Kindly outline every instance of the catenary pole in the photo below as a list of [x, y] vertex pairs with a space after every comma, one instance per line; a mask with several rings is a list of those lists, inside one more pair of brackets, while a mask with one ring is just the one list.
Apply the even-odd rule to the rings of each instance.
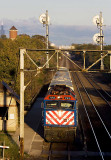
[[59, 66], [58, 61], [59, 63], [58, 58], [59, 60], [58, 56], [59, 52], [57, 50], [57, 70]]
[[110, 73], [111, 71], [111, 53], [110, 55]]
[[26, 51], [25, 49], [20, 49], [20, 159], [23, 160], [24, 158], [24, 55]]
[[[48, 42], [49, 44], [49, 26], [48, 22], [49, 24], [48, 19], [48, 10], [46, 10], [46, 49], [50, 48], [49, 47]], [[46, 54], [47, 54], [47, 63], [46, 68], [49, 68], [49, 64], [48, 59], [49, 59], [49, 55], [48, 50]]]
[[86, 51], [83, 51], [84, 63], [83, 68], [85, 71], [85, 62], [86, 64], [85, 59]]
[[108, 51], [110, 58], [110, 73], [111, 71], [111, 51]]

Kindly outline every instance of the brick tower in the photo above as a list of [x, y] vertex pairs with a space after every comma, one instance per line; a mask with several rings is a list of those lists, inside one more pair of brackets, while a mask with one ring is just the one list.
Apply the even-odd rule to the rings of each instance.
[[13, 40], [16, 39], [18, 30], [13, 26], [12, 26], [9, 31], [9, 38]]

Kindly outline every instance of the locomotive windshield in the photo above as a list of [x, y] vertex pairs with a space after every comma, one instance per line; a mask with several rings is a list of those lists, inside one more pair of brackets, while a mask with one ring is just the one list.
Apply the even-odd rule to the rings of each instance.
[[61, 108], [68, 108], [72, 109], [74, 106], [74, 102], [61, 102], [60, 105]]
[[46, 101], [46, 108], [59, 108], [66, 109], [64, 108], [69, 109], [73, 109], [74, 107], [74, 102], [64, 102], [60, 101], [62, 102], [54, 101]]
[[56, 102], [52, 101], [46, 101], [46, 108], [57, 108], [58, 107], [58, 103], [55, 101]]

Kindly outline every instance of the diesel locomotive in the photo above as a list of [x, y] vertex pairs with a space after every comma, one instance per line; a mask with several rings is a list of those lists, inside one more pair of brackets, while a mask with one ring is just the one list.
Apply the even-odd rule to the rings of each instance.
[[61, 67], [55, 74], [50, 84], [46, 95], [44, 98], [43, 105], [44, 115], [43, 113], [44, 125], [44, 137], [46, 141], [53, 142], [73, 142], [75, 138], [78, 120], [78, 114], [77, 101], [76, 97], [72, 83], [70, 74], [68, 69], [64, 67]]

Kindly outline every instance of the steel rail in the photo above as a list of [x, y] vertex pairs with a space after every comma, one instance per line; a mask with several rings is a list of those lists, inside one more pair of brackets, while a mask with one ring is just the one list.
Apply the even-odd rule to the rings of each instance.
[[83, 148], [86, 153], [87, 149], [87, 145], [86, 140], [87, 139], [85, 134], [84, 127], [83, 123], [81, 119], [81, 116], [79, 114], [80, 120], [80, 125], [82, 126], [79, 126], [83, 128], [81, 128], [82, 130], [82, 136], [84, 143], [84, 148]]
[[77, 64], [64, 54], [62, 52], [61, 54], [65, 57], [75, 65], [81, 70], [83, 69], [77, 65]]
[[68, 144], [68, 160], [70, 160], [70, 145], [69, 147], [70, 144], [68, 142], [67, 146]]
[[[88, 113], [86, 107], [82, 96], [80, 90], [76, 81], [73, 75], [73, 78], [75, 82], [76, 86], [78, 90], [78, 92], [80, 96], [81, 100], [83, 104], [83, 106], [85, 110], [88, 120], [92, 130], [94, 137], [96, 141], [97, 146], [99, 150], [100, 155], [102, 159], [103, 160], [104, 160], [104, 157], [102, 152], [97, 138], [92, 124]], [[76, 74], [77, 76], [77, 73]]]
[[51, 151], [52, 143], [51, 141], [49, 151], [48, 160], [51, 160], [52, 150]]
[[[70, 143], [66, 143], [67, 145], [67, 153], [66, 151], [66, 150], [65, 150], [62, 152], [58, 150], [59, 151], [55, 151], [55, 153], [52, 149], [52, 144], [56, 142], [50, 142], [50, 145], [48, 155], [48, 160], [51, 160], [53, 156], [54, 153], [54, 156], [56, 152], [58, 153], [62, 153], [63, 155], [63, 152], [66, 153], [65, 156], [66, 157], [67, 156], [67, 159], [70, 160], [71, 158], [71, 154], [70, 151], [71, 153], [70, 149], [70, 145], [69, 147]], [[66, 159], [66, 158], [65, 158], [65, 159]]]
[[[97, 88], [96, 90], [96, 88], [84, 74], [85, 77], [89, 82], [95, 89], [100, 95], [109, 106], [111, 107], [111, 105], [106, 99], [100, 92]], [[101, 89], [104, 91], [102, 88]], [[95, 81], [95, 83], [96, 83], [96, 82]], [[99, 85], [98, 84], [98, 86], [99, 86]], [[108, 93], [108, 95], [109, 95], [109, 94]]]
[[[99, 118], [105, 129], [110, 139], [111, 139], [111, 135], [103, 121], [100, 115], [95, 106], [88, 93], [82, 82], [83, 81], [80, 81], [80, 78], [78, 76], [77, 74], [77, 76], [79, 80], [86, 93], [90, 101], [96, 112]], [[95, 89], [96, 89], [96, 88], [95, 87]]]
[[[108, 92], [103, 89], [102, 88], [99, 84], [95, 83], [97, 82], [91, 78], [91, 79], [101, 90], [107, 94], [107, 97], [108, 95], [111, 99], [111, 96]], [[92, 76], [90, 73], [89, 74]], [[86, 77], [86, 76], [85, 75], [85, 77]]]

